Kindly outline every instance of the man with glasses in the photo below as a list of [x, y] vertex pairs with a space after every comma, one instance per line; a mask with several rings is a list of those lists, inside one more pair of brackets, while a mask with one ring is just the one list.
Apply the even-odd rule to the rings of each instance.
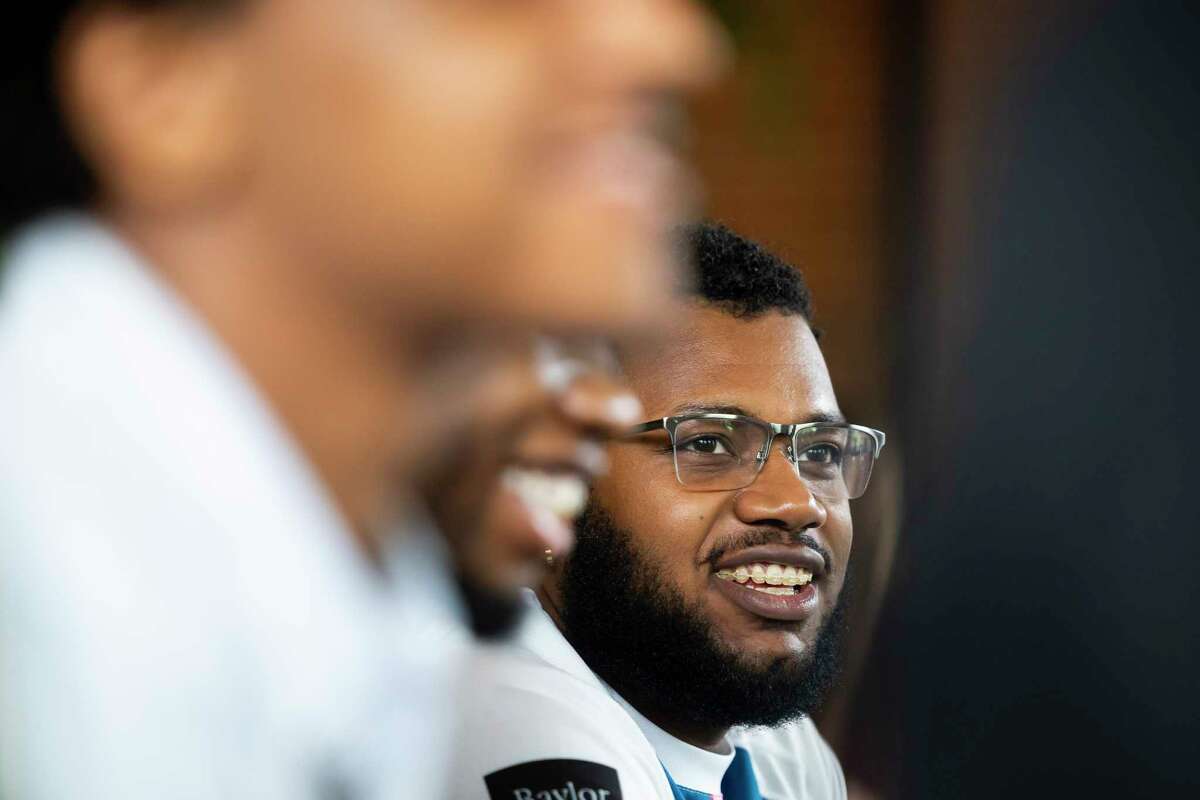
[[853, 537], [849, 501], [862, 494], [884, 442], [883, 432], [845, 423], [812, 327], [810, 295], [799, 273], [756, 245], [719, 226], [703, 226], [690, 235], [698, 274], [693, 298], [677, 309], [680, 324], [669, 340], [621, 352], [621, 367], [651, 418], [609, 446], [610, 471], [596, 483], [577, 528], [577, 546], [527, 598], [535, 607], [510, 648], [497, 648], [478, 666], [453, 797], [513, 800], [566, 797], [588, 800], [722, 797], [731, 800], [845, 797], [844, 779], [836, 759], [807, 717], [832, 679], [842, 590]]

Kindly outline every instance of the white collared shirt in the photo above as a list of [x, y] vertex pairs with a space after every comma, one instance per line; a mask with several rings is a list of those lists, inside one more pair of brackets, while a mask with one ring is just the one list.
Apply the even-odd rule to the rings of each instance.
[[199, 319], [111, 232], [87, 216], [65, 215], [37, 222], [9, 246], [0, 274], [0, 796], [27, 799], [80, 797], [111, 800], [209, 798], [438, 797], [446, 758], [457, 663], [465, 640], [435, 538], [415, 531], [389, 555], [386, 576], [368, 566], [311, 466], [236, 363]]
[[526, 590], [527, 614], [511, 643], [482, 647], [468, 673], [464, 720], [452, 771], [452, 800], [502, 800], [488, 793], [485, 777], [521, 764], [560, 759], [590, 762], [616, 769], [623, 800], [669, 800], [674, 797], [665, 771], [682, 787], [719, 795], [721, 779], [733, 759], [735, 746], [749, 751], [761, 792], [769, 800], [842, 800], [846, 795], [844, 779], [836, 758], [808, 718], [776, 728], [734, 729], [728, 733], [725, 752], [704, 751], [678, 739], [652, 724], [599, 679], [571, 646], [531, 592]]

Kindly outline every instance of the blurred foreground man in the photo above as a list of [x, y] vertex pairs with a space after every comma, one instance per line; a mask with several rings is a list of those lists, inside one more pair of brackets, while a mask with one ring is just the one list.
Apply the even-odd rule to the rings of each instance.
[[655, 297], [671, 280], [667, 233], [686, 205], [686, 177], [660, 137], [673, 98], [706, 82], [716, 63], [708, 22], [682, 0], [596, 4], [463, 2], [102, 0], [31, 5], [0, 60], [5, 108], [0, 233], [6, 239], [0, 295], [0, 795], [8, 798], [439, 797], [461, 627], [439, 540], [417, 519], [406, 488], [470, 415], [476, 376], [531, 329], [633, 331], [651, 322]]
[[677, 308], [681, 328], [660, 346], [625, 348], [620, 364], [651, 419], [609, 448], [610, 474], [599, 479], [579, 525], [576, 549], [537, 590], [533, 611], [518, 632], [515, 646], [495, 648], [480, 661], [473, 684], [452, 797], [500, 800], [704, 798], [844, 798], [844, 781], [836, 759], [807, 716], [833, 677], [840, 594], [853, 540], [849, 500], [862, 495], [885, 438], [881, 431], [845, 424], [810, 322], [810, 298], [799, 272], [724, 228], [705, 226], [693, 237], [699, 277], [694, 300]]

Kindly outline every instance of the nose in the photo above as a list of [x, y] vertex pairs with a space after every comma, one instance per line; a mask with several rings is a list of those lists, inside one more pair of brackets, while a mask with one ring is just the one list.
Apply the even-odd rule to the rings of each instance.
[[[754, 482], [735, 495], [734, 512], [742, 523], [752, 526], [769, 526], [791, 531], [800, 531], [823, 526], [828, 516], [828, 511], [794, 470], [782, 452], [772, 452]], [[786, 441], [777, 440], [773, 447], [782, 451], [786, 446]]]
[[722, 74], [729, 59], [726, 39], [713, 19], [692, 0], [608, 0], [601, 2], [568, 4], [575, 12], [575, 57], [586, 62], [586, 71], [598, 83], [636, 88], [651, 94], [691, 92], [706, 87]]

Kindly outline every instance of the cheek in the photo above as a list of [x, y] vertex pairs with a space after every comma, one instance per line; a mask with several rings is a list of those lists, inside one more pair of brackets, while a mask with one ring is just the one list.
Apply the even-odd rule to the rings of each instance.
[[680, 269], [671, 249], [670, 230], [682, 217], [652, 223], [594, 193], [593, 186], [582, 181], [557, 181], [551, 178], [537, 183], [522, 216], [512, 230], [514, 268], [522, 278], [496, 287], [499, 292], [508, 291], [507, 301], [528, 315], [551, 315], [555, 324], [588, 328], [596, 327], [623, 330], [652, 330], [663, 325], [662, 299], [670, 295]]
[[848, 502], [840, 505], [827, 509], [828, 517], [822, 531], [826, 545], [830, 550], [833, 557], [834, 568], [839, 577], [839, 585], [847, 570], [852, 549], [853, 539], [853, 527], [851, 513]]
[[707, 583], [707, 569], [701, 570], [696, 564], [704, 551], [709, 531], [719, 510], [721, 499], [718, 493], [685, 492], [675, 479], [669, 458], [661, 462], [655, 457], [624, 457], [617, 448], [610, 448], [610, 474], [597, 483], [595, 497], [610, 514], [618, 526], [632, 533], [639, 549], [664, 570], [671, 584], [690, 595]]
[[510, 32], [471, 28], [465, 20], [435, 11], [440, 4], [355, 2], [346, 14], [325, 3], [302, 2], [305, 13], [271, 15], [277, 25], [255, 37], [262, 45], [255, 93], [255, 125], [264, 190], [304, 237], [319, 235], [328, 248], [382, 260], [402, 254], [409, 261], [438, 265], [476, 262], [493, 250], [504, 229], [514, 225], [524, 171], [528, 168], [528, 142], [544, 80], [535, 41]]

